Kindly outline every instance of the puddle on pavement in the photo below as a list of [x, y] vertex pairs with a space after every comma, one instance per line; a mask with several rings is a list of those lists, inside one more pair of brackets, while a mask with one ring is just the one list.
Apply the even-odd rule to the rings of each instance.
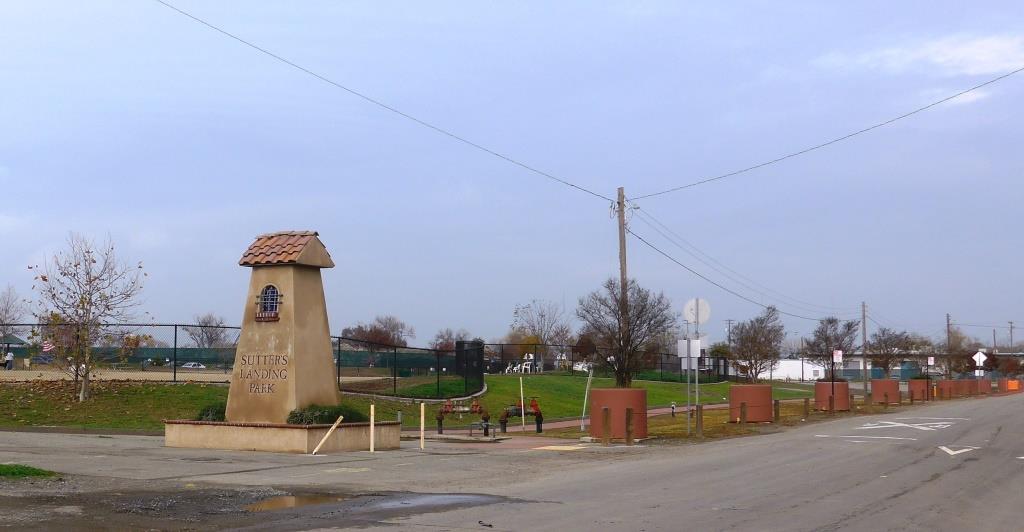
[[487, 495], [461, 494], [404, 494], [399, 496], [376, 502], [373, 507], [384, 510], [393, 509], [424, 508], [422, 507], [440, 508], [454, 506], [462, 506], [492, 504], [504, 500], [500, 497]]
[[348, 497], [333, 495], [311, 494], [309, 495], [289, 495], [273, 497], [245, 506], [245, 510], [252, 512], [260, 512], [294, 508], [306, 506], [338, 502], [346, 500]]

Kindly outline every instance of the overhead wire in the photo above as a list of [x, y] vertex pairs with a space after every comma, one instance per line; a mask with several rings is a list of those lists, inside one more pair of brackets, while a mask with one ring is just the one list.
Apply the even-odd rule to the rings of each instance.
[[254, 43], [209, 22], [175, 6], [163, 0], [154, 1], [196, 22], [299, 71], [346, 92], [376, 106], [443, 135], [531, 172], [606, 201], [615, 202], [612, 198], [566, 180], [515, 159], [457, 134], [449, 130], [417, 117], [359, 91], [342, 84]]
[[[844, 309], [811, 303], [792, 297], [767, 287], [727, 266], [699, 249], [666, 225], [658, 220], [648, 211], [635, 207], [635, 211], [641, 220], [667, 240], [686, 253], [705, 265], [739, 285], [768, 298], [787, 300], [786, 305], [812, 312], [823, 312], [827, 314], [836, 314], [840, 312], [851, 312], [855, 309], [848, 308]], [[661, 228], [655, 227], [654, 223]]]
[[[719, 283], [688, 266], [654, 245], [628, 227], [626, 231], [645, 245], [672, 262], [688, 271], [692, 274], [728, 293], [732, 295], [762, 308], [768, 308], [772, 306], [760, 302]], [[801, 319], [818, 322], [820, 318], [809, 317], [785, 311], [775, 307], [777, 311], [781, 314]]]
[[937, 100], [908, 112], [900, 115], [852, 132], [791, 153], [740, 169], [716, 176], [706, 178], [687, 184], [652, 193], [636, 196], [629, 200], [637, 200], [659, 196], [728, 178], [762, 168], [827, 147], [907, 118], [974, 91], [995, 83], [1024, 71], [1024, 66], [1016, 69], [941, 99]]

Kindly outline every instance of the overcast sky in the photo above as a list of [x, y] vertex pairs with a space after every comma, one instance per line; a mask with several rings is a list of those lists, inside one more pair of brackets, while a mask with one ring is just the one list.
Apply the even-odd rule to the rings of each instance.
[[[31, 296], [29, 264], [38, 264], [62, 246], [69, 231], [113, 240], [124, 259], [143, 261], [149, 274], [144, 307], [160, 322], [184, 321], [209, 310], [239, 323], [250, 272], [236, 263], [255, 235], [278, 230], [317, 229], [338, 266], [323, 276], [332, 330], [388, 312], [416, 327], [415, 345], [426, 345], [439, 327], [461, 327], [490, 340], [507, 331], [515, 304], [541, 298], [563, 303], [571, 316], [580, 297], [617, 272], [617, 232], [607, 202], [541, 177], [408, 121], [273, 60], [152, 1], [5, 2], [0, 13], [0, 280]], [[1024, 65], [1024, 16], [1019, 2], [681, 2], [561, 3], [325, 2], [281, 3], [175, 1], [177, 6], [351, 88], [527, 164], [612, 198], [620, 185], [630, 198], [750, 166], [893, 117]], [[1021, 306], [1022, 246], [1024, 72], [892, 125], [778, 164], [720, 181], [634, 202], [707, 256], [717, 272], [667, 240], [634, 213], [630, 228], [681, 262], [748, 297], [802, 316], [858, 315], [861, 300], [879, 323], [935, 336], [943, 333], [947, 311], [964, 324], [1024, 324]], [[723, 339], [726, 319], [750, 319], [760, 308], [708, 284], [630, 238], [629, 275], [671, 297], [677, 310], [697, 294], [711, 302], [710, 339]], [[787, 317], [788, 330], [807, 335], [815, 323]], [[966, 330], [990, 342], [991, 328]]]

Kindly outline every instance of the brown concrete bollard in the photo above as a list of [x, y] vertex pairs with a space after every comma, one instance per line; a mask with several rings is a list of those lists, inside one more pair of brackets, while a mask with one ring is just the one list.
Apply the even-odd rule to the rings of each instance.
[[602, 445], [605, 446], [609, 446], [611, 439], [611, 420], [610, 409], [607, 407], [602, 407], [602, 420], [603, 424]]
[[883, 400], [883, 409], [887, 410], [889, 405], [889, 396], [887, 392], [883, 395], [884, 402]]
[[746, 402], [741, 402], [740, 407], [740, 418], [739, 423], [744, 425], [747, 421], [747, 406]]
[[810, 399], [808, 398], [804, 398], [804, 404], [803, 417], [805, 420], [809, 418], [810, 408]]
[[773, 412], [774, 422], [778, 423], [780, 420], [780, 400], [776, 399], [773, 403]]
[[625, 411], [625, 435], [626, 445], [630, 446], [634, 445], [633, 424], [633, 410], [631, 407], [627, 407]]
[[909, 395], [909, 404], [912, 406], [914, 403], [914, 394], [911, 392]]
[[897, 405], [902, 406], [902, 392], [903, 391], [899, 390], [897, 392]]
[[834, 396], [829, 395], [829, 399], [828, 404], [828, 408], [830, 415], [834, 415], [835, 411], [834, 407], [835, 403]]
[[696, 433], [698, 437], [703, 437], [703, 405], [696, 405]]

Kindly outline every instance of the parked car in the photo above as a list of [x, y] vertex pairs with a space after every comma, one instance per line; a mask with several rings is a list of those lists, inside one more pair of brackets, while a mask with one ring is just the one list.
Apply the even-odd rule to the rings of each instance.
[[187, 362], [181, 365], [181, 369], [206, 369], [206, 366], [201, 363], [197, 362]]

